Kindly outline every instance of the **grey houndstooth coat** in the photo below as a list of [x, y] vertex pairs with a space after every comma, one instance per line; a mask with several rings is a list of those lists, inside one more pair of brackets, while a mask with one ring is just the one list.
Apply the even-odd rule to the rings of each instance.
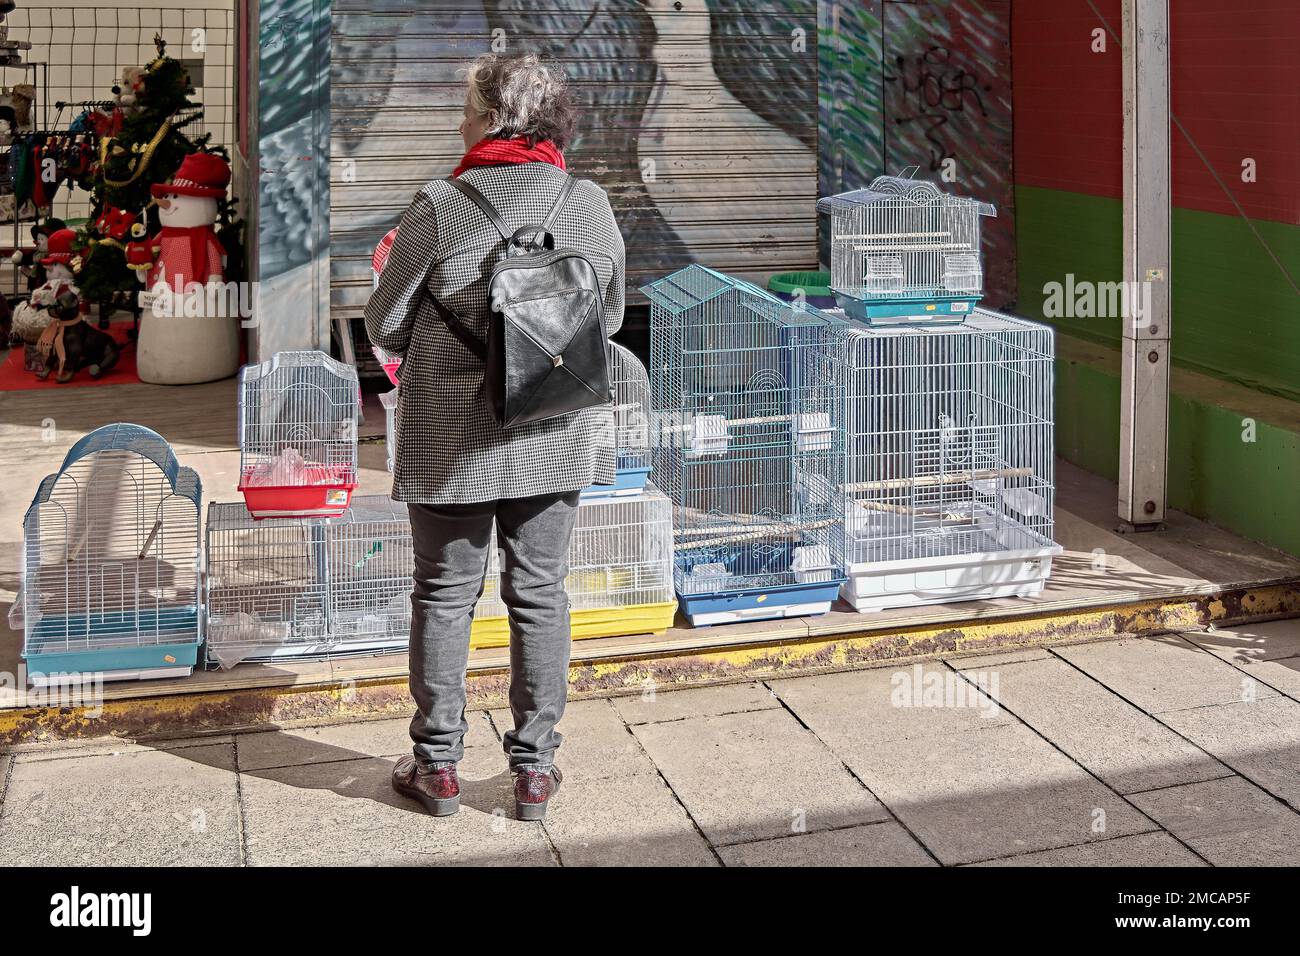
[[[445, 181], [436, 180], [421, 188], [404, 215], [388, 260], [364, 313], [370, 342], [403, 356], [392, 498], [400, 501], [429, 504], [465, 503], [568, 492], [615, 478], [613, 411], [606, 405], [534, 424], [502, 429], [494, 420], [480, 394], [484, 364], [447, 329], [429, 298], [435, 296], [460, 315], [472, 332], [485, 342], [488, 328], [487, 275], [505, 253], [505, 242], [480, 209]], [[622, 325], [624, 306], [624, 244], [604, 190], [591, 181], [578, 181], [553, 229], [557, 247], [573, 248], [588, 256], [604, 289], [606, 335], [613, 335]], [[479, 189], [512, 228], [541, 222], [558, 196], [566, 174], [547, 163], [472, 168], [461, 177]]]

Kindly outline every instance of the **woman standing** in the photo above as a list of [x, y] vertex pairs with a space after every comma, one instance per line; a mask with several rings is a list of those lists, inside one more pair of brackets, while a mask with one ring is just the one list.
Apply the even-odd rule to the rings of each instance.
[[[485, 365], [447, 326], [433, 302], [447, 306], [481, 342], [488, 331], [487, 275], [506, 254], [506, 242], [482, 210], [447, 181], [435, 179], [420, 190], [403, 216], [386, 266], [364, 313], [371, 342], [402, 355], [393, 497], [409, 504], [415, 554], [409, 685], [418, 710], [410, 728], [415, 750], [395, 767], [392, 786], [438, 816], [456, 812], [460, 800], [456, 770], [467, 729], [465, 680], [473, 609], [482, 592], [493, 523], [502, 555], [501, 594], [509, 610], [511, 677], [509, 699], [515, 727], [503, 738], [514, 780], [517, 817], [540, 820], [562, 777], [553, 760], [562, 738], [555, 728], [566, 707], [570, 636], [566, 593], [567, 553], [581, 488], [614, 480], [615, 463], [612, 410], [606, 405], [503, 430], [480, 395]], [[574, 114], [561, 71], [532, 54], [507, 57], [487, 54], [470, 64], [461, 133], [467, 150], [454, 174], [483, 194], [512, 228], [543, 222], [567, 181], [563, 152], [574, 130]], [[621, 327], [624, 304], [624, 245], [605, 192], [593, 182], [577, 180], [550, 228], [557, 246], [578, 250], [592, 263], [601, 284], [607, 336]]]

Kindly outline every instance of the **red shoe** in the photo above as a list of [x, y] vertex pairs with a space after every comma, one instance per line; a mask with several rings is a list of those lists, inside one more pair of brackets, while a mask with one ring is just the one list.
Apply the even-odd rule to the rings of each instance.
[[434, 816], [446, 816], [456, 813], [459, 807], [459, 783], [456, 769], [454, 765], [421, 771], [414, 756], [408, 755], [399, 760], [392, 774], [392, 787], [398, 793], [417, 800]]
[[523, 769], [515, 771], [514, 787], [515, 791], [516, 819], [526, 821], [539, 821], [544, 818], [548, 801], [560, 788], [562, 777], [559, 767], [552, 767], [548, 773], [533, 769]]

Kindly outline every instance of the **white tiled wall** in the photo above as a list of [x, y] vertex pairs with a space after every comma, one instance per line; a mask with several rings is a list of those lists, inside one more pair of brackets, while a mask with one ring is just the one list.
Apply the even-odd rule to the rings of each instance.
[[[39, 87], [36, 115], [46, 128], [66, 128], [80, 110], [69, 108], [59, 114], [54, 102], [111, 99], [111, 86], [119, 81], [124, 67], [145, 65], [156, 56], [152, 36], [158, 32], [167, 42], [167, 53], [181, 60], [204, 60], [204, 79], [193, 98], [204, 105], [204, 120], [196, 132], [211, 131], [214, 143], [233, 147], [233, 76], [234, 20], [232, 0], [199, 0], [186, 9], [176, 9], [176, 0], [99, 0], [20, 0], [20, 6], [7, 17], [10, 39], [31, 41], [32, 49], [23, 56], [30, 63], [48, 64], [25, 75]], [[86, 215], [87, 194], [62, 188], [55, 201], [54, 215], [67, 219]], [[11, 85], [24, 81], [23, 69], [0, 66], [0, 83]], [[194, 29], [202, 29], [203, 52], [193, 51]]]

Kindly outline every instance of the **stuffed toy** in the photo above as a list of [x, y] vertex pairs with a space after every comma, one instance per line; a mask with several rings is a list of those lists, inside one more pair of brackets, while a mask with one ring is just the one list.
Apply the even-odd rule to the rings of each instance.
[[117, 362], [119, 355], [118, 345], [112, 336], [87, 323], [80, 313], [80, 299], [76, 292], [69, 288], [60, 292], [47, 310], [51, 320], [37, 343], [37, 350], [46, 364], [37, 374], [37, 378], [43, 380], [57, 368], [56, 381], [62, 384], [70, 381], [79, 370], [86, 369], [92, 378], [97, 378], [111, 369]]

